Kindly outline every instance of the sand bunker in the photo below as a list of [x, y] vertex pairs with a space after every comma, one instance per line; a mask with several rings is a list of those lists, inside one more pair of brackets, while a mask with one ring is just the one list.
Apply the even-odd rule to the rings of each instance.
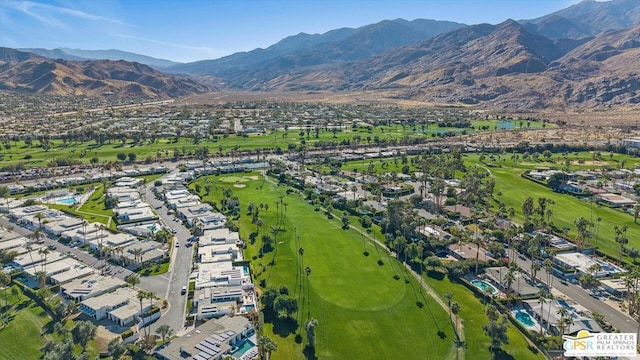
[[244, 188], [247, 186], [244, 184], [237, 183], [233, 185], [234, 187], [239, 188]]

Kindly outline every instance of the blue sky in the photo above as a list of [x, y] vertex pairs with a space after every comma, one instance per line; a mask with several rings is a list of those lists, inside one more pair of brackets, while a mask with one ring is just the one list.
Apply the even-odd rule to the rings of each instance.
[[469, 24], [501, 22], [508, 18], [519, 19], [538, 17], [579, 2], [578, 0], [183, 0], [179, 1], [159, 0], [57, 0], [45, 1], [0, 0], [0, 46], [19, 48], [50, 48], [64, 47], [84, 49], [118, 49], [181, 62], [218, 58], [236, 52], [268, 47], [285, 37], [301, 33], [321, 33], [341, 27], [357, 27], [388, 19], [403, 18], [409, 20], [418, 18], [455, 21]]

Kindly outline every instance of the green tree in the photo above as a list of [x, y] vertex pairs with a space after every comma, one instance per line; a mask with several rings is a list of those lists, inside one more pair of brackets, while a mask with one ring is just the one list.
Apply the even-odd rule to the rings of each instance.
[[163, 345], [166, 341], [166, 338], [172, 336], [173, 332], [173, 329], [168, 325], [165, 324], [158, 327], [155, 332], [162, 337], [162, 341]]
[[9, 306], [8, 302], [7, 291], [11, 282], [11, 278], [8, 274], [3, 271], [0, 271], [0, 288], [4, 288], [4, 296], [5, 304], [2, 315], [3, 315], [3, 323], [5, 326], [8, 322], [8, 316]]
[[125, 153], [121, 152], [119, 154], [118, 152], [116, 156], [117, 158], [117, 159], [123, 162], [124, 161], [127, 159], [127, 155]]
[[135, 289], [135, 286], [140, 283], [140, 279], [139, 276], [135, 275], [131, 275], [127, 277], [126, 281], [131, 285], [132, 285], [133, 289]]
[[107, 349], [109, 356], [114, 360], [119, 360], [127, 351], [127, 349], [125, 345], [120, 342], [118, 338], [113, 338], [109, 343]]
[[258, 344], [260, 356], [260, 360], [261, 359], [269, 360], [272, 352], [277, 350], [277, 344], [271, 339], [268, 336], [264, 335], [258, 339]]
[[288, 318], [294, 313], [298, 311], [298, 306], [297, 299], [286, 295], [279, 295], [275, 300], [273, 304], [273, 309], [277, 312], [280, 317]]
[[310, 348], [314, 349], [315, 347], [315, 329], [318, 324], [318, 321], [314, 318], [312, 318], [305, 323], [305, 327], [307, 338], [307, 346]]
[[482, 326], [483, 331], [491, 340], [489, 348], [492, 354], [492, 359], [498, 359], [500, 355], [502, 348], [502, 344], [508, 344], [507, 329], [508, 329], [506, 317], [500, 315], [499, 318], [495, 320], [490, 321], [490, 323]]
[[79, 344], [84, 352], [86, 349], [87, 345], [90, 340], [92, 340], [95, 336], [98, 328], [89, 321], [78, 321], [74, 327], [71, 332], [74, 343]]

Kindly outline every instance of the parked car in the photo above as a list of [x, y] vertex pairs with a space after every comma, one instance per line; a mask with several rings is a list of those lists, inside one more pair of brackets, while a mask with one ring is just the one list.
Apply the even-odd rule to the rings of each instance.
[[56, 250], [57, 248], [57, 246], [53, 244], [52, 244], [47, 247], [51, 250]]
[[175, 243], [175, 247], [179, 247], [179, 243], [177, 240]]
[[183, 286], [181, 290], [181, 294], [184, 295], [187, 293], [187, 287], [185, 286]]

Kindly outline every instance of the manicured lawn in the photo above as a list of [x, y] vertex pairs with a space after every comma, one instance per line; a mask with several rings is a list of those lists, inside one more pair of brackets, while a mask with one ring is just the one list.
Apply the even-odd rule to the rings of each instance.
[[[136, 272], [144, 276], [152, 276], [164, 274], [168, 271], [170, 263], [166, 262], [167, 263], [162, 263], [158, 266], [156, 267], [155, 265], [148, 268], [142, 269], [137, 270]], [[147, 274], [147, 270], [152, 270], [150, 271]]]
[[[502, 167], [487, 168], [496, 180], [495, 195], [499, 192], [503, 195], [496, 195], [497, 198], [504, 202], [507, 208], [513, 207], [516, 214], [515, 220], [522, 223], [524, 219], [522, 212], [522, 204], [529, 195], [535, 200], [539, 197], [545, 197], [554, 201], [551, 209], [553, 213], [551, 219], [556, 226], [561, 229], [566, 227], [570, 228], [568, 235], [570, 239], [575, 239], [576, 233], [575, 220], [581, 216], [596, 223], [597, 232], [591, 241], [592, 245], [597, 245], [600, 250], [611, 257], [618, 258], [618, 246], [615, 240], [614, 225], [628, 227], [627, 234], [629, 242], [626, 246], [640, 248], [640, 225], [634, 223], [632, 215], [604, 206], [593, 204], [588, 201], [579, 199], [573, 196], [554, 192], [545, 186], [520, 176], [525, 170], [511, 162], [511, 166], [498, 162]], [[477, 155], [470, 155], [464, 160], [470, 165], [479, 164]], [[602, 220], [599, 224], [595, 221], [599, 216]], [[615, 155], [613, 159], [622, 157], [620, 155]], [[634, 160], [629, 159], [628, 164]]]
[[[453, 283], [445, 276], [441, 273], [442, 277], [433, 277], [425, 276], [425, 280], [442, 296], [449, 291], [454, 294], [452, 301], [457, 301], [460, 306], [460, 311], [459, 315], [464, 326], [466, 347], [465, 350], [468, 359], [489, 359], [491, 355], [488, 349], [490, 342], [490, 338], [484, 334], [481, 326], [490, 322], [484, 311], [484, 306], [480, 300], [467, 288], [461, 284]], [[514, 359], [545, 359], [541, 353], [535, 353], [530, 349], [526, 339], [513, 325], [509, 324], [509, 328], [507, 334], [509, 339], [509, 343], [503, 346], [503, 350], [510, 355]]]
[[[43, 309], [25, 296], [21, 294], [19, 299], [11, 301], [11, 292], [8, 291], [10, 302], [14, 304], [11, 311], [12, 318], [6, 328], [0, 330], [0, 359], [38, 359], [41, 355], [39, 348], [47, 341], [41, 335], [41, 331], [46, 325], [52, 321]], [[4, 306], [4, 298], [2, 297], [2, 303]]]
[[[498, 121], [494, 120], [475, 120], [470, 123], [473, 128], [456, 128], [440, 127], [436, 124], [416, 124], [414, 128], [407, 125], [377, 126], [372, 128], [364, 127], [345, 127], [335, 134], [331, 131], [320, 129], [317, 139], [313, 128], [308, 135], [305, 130], [302, 137], [299, 129], [282, 130], [266, 135], [253, 135], [246, 137], [232, 135], [214, 140], [205, 138], [196, 144], [191, 138], [182, 137], [176, 142], [174, 138], [167, 139], [163, 138], [152, 144], [145, 142], [134, 144], [131, 140], [123, 144], [119, 141], [99, 145], [94, 141], [66, 143], [61, 140], [50, 140], [50, 150], [45, 151], [38, 141], [34, 141], [32, 146], [26, 146], [24, 141], [12, 142], [10, 149], [0, 148], [0, 167], [11, 164], [24, 163], [27, 167], [47, 166], [52, 159], [62, 159], [66, 158], [88, 164], [93, 157], [98, 158], [98, 163], [117, 162], [117, 153], [135, 154], [138, 161], [147, 159], [164, 158], [173, 158], [175, 150], [180, 154], [193, 152], [196, 148], [207, 147], [211, 153], [220, 152], [227, 153], [235, 148], [239, 150], [287, 148], [291, 145], [299, 146], [304, 142], [308, 148], [312, 148], [319, 142], [350, 140], [356, 136], [360, 137], [359, 143], [374, 144], [378, 141], [399, 139], [406, 136], [417, 138], [437, 139], [440, 134], [448, 132], [459, 134], [464, 133], [470, 134], [474, 133], [507, 129], [534, 128], [541, 128], [544, 123], [535, 121], [530, 122], [517, 120]], [[552, 123], [545, 127], [554, 127]], [[480, 130], [484, 126], [488, 130]]]
[[[304, 359], [302, 352], [306, 340], [304, 328], [295, 329], [298, 324], [303, 326], [308, 316], [318, 319], [317, 334], [317, 356], [321, 359], [403, 359], [411, 358], [440, 359], [453, 358], [453, 332], [448, 321], [448, 313], [431, 298], [422, 296], [416, 281], [407, 280], [398, 263], [380, 250], [382, 266], [378, 265], [378, 253], [369, 242], [369, 256], [364, 256], [362, 238], [353, 230], [342, 230], [339, 218], [329, 221], [322, 211], [317, 211], [296, 193], [286, 194], [288, 188], [276, 186], [261, 179], [248, 182], [246, 187], [241, 189], [219, 182], [219, 177], [204, 177], [197, 180], [203, 187], [209, 181], [220, 185], [205, 200], [221, 201], [220, 186], [226, 186], [240, 199], [242, 215], [239, 220], [242, 239], [248, 239], [257, 228], [245, 213], [249, 202], [270, 204], [268, 210], [261, 209], [259, 217], [264, 221], [263, 231], [276, 224], [276, 204], [280, 199], [287, 204], [284, 225], [286, 230], [277, 233], [276, 248], [260, 256], [261, 241], [249, 242], [244, 257], [250, 260], [257, 285], [263, 280], [268, 287], [286, 285], [299, 300], [300, 311], [295, 315], [296, 321], [273, 320], [267, 315], [264, 332], [278, 343], [278, 349], [273, 355], [273, 359]], [[300, 258], [295, 238], [296, 233], [300, 239], [300, 246], [304, 248], [304, 256]], [[301, 270], [307, 266], [312, 270], [308, 279]], [[296, 331], [303, 333], [299, 343], [295, 340]], [[394, 279], [395, 272], [400, 275], [399, 281]], [[270, 264], [275, 256], [275, 266]]]
[[102, 184], [99, 184], [86, 202], [82, 204], [79, 208], [75, 205], [51, 204], [46, 205], [52, 208], [65, 211], [71, 214], [85, 219], [90, 223], [95, 223], [93, 222], [101, 223], [106, 225], [109, 224], [109, 228], [114, 230], [116, 229], [116, 225], [114, 221], [109, 221], [114, 212], [110, 209], [106, 209], [104, 205], [104, 188]]
[[[39, 349], [45, 342], [53, 337], [58, 340], [59, 336], [50, 334], [41, 335], [43, 331], [51, 326], [52, 320], [45, 311], [33, 301], [20, 292], [18, 298], [12, 298], [10, 289], [8, 292], [9, 301], [12, 305], [10, 312], [11, 316], [10, 321], [6, 328], [0, 330], [0, 359], [38, 359], [42, 355]], [[99, 352], [99, 346], [96, 340], [91, 340], [86, 350], [90, 354], [91, 358], [95, 358]], [[65, 326], [69, 329], [73, 328], [74, 324], [73, 320], [67, 320]], [[4, 306], [4, 290], [0, 294], [0, 301]], [[76, 347], [76, 353], [80, 353], [81, 349], [78, 344]]]

